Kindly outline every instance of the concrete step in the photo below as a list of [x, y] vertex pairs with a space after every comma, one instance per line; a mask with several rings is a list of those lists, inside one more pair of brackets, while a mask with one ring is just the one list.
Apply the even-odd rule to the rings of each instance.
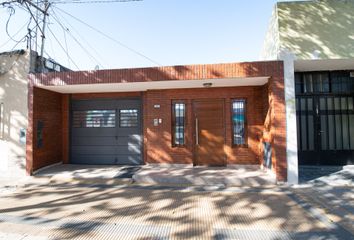
[[50, 176], [35, 176], [32, 178], [39, 180], [41, 180], [42, 184], [46, 183], [49, 184], [69, 184], [78, 185], [76, 184], [83, 185], [112, 185], [112, 186], [116, 185], [129, 184], [133, 183], [133, 179], [131, 178], [116, 178], [94, 177], [83, 177], [67, 176], [63, 174], [56, 174], [58, 175]]
[[132, 175], [141, 168], [138, 166], [122, 166], [98, 165], [100, 166], [92, 165], [80, 165], [62, 164], [52, 166], [45, 168], [41, 169], [35, 173], [34, 178], [37, 179], [41, 179], [49, 184], [73, 184], [96, 185], [115, 185], [130, 184], [133, 182]]
[[271, 176], [259, 170], [257, 171], [241, 171], [226, 169], [221, 170], [199, 169], [195, 169], [191, 168], [187, 169], [181, 169], [154, 168], [136, 172], [133, 176], [134, 183], [141, 184], [171, 185], [203, 186], [214, 186], [237, 187], [269, 187], [276, 186], [276, 180]]

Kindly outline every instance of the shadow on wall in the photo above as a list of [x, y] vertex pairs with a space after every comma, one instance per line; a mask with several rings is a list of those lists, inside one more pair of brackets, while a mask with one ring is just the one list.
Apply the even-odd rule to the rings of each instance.
[[[262, 118], [262, 114], [269, 115], [269, 119], [274, 119], [276, 115], [285, 113], [282, 79], [281, 75], [283, 74], [282, 63], [276, 62], [257, 62], [253, 63], [223, 64], [179, 66], [150, 68], [122, 69], [90, 71], [54, 73], [30, 75], [35, 87], [42, 84], [47, 85], [69, 85], [91, 83], [91, 84], [154, 81], [196, 79], [194, 80], [207, 79], [213, 79], [237, 77], [244, 77], [277, 76], [275, 79], [270, 81], [270, 87], [272, 91], [277, 92], [270, 102], [273, 107], [268, 112], [268, 104], [261, 101], [256, 101], [263, 97], [262, 91], [253, 91], [250, 96], [254, 102], [250, 104], [250, 109], [257, 109], [260, 113], [252, 127], [248, 129], [252, 134], [248, 136], [249, 142], [257, 146], [250, 148], [230, 148], [231, 144], [227, 141], [231, 141], [231, 129], [226, 129], [227, 138], [226, 140], [227, 146], [224, 148], [229, 152], [233, 152], [228, 156], [239, 154], [245, 156], [261, 156], [262, 146], [261, 141], [265, 122]], [[189, 89], [182, 89], [180, 94], [167, 97], [161, 93], [150, 97], [153, 101], [158, 100], [161, 104], [161, 111], [166, 113], [165, 119], [162, 124], [163, 128], [156, 132], [150, 125], [153, 119], [153, 115], [158, 113], [154, 111], [150, 105], [144, 108], [144, 113], [148, 122], [144, 121], [145, 126], [144, 135], [148, 140], [145, 139], [147, 159], [154, 159], [154, 162], [165, 162], [192, 163], [193, 151], [191, 144], [193, 135], [191, 125], [186, 136], [190, 143], [186, 149], [176, 148], [171, 148], [171, 99], [185, 99], [186, 93], [192, 94]], [[229, 96], [222, 92], [216, 97], [228, 99], [241, 96], [247, 96], [242, 90], [256, 89], [253, 87], [242, 87], [229, 90]], [[281, 135], [283, 132], [284, 123], [280, 122], [270, 121], [270, 134]], [[278, 150], [273, 152], [276, 157], [278, 153], [282, 154], [283, 150], [281, 148], [285, 146], [285, 137], [277, 137], [271, 146]], [[204, 94], [201, 98], [209, 98], [208, 89], [201, 88], [199, 94]], [[227, 109], [225, 117], [229, 121], [231, 118], [230, 113]], [[191, 107], [188, 107], [189, 121], [192, 119]], [[238, 162], [236, 158], [233, 163], [248, 164], [245, 162]], [[281, 161], [283, 161], [284, 156], [279, 155]], [[258, 159], [258, 163], [262, 163], [262, 159]], [[149, 94], [154, 91], [149, 91], [144, 94]], [[286, 162], [284, 162], [282, 167], [286, 166]], [[187, 99], [191, 105], [191, 100]], [[152, 146], [156, 142], [160, 143]], [[228, 91], [226, 87], [224, 91]], [[194, 124], [190, 122], [186, 124]]]
[[323, 1], [317, 1], [286, 3], [278, 3], [279, 28], [280, 34], [280, 40], [281, 46], [294, 52], [299, 59], [313, 59], [315, 54], [319, 54], [318, 58], [354, 58], [354, 52], [354, 1], [321, 0]]
[[260, 62], [257, 67], [252, 63], [245, 62], [243, 63], [238, 63], [238, 66], [229, 71], [225, 71], [229, 64], [192, 65], [186, 66], [170, 66], [164, 67], [120, 69], [115, 69], [91, 71], [63, 72], [58, 73], [52, 72], [44, 74], [31, 74], [30, 79], [34, 82], [34, 86], [42, 85], [53, 86], [60, 86], [76, 84], [87, 84], [110, 83], [144, 82], [154, 81], [183, 80], [189, 79], [190, 80], [213, 79], [239, 77], [260, 77], [258, 67], [263, 67], [264, 63]]
[[[224, 151], [227, 157], [228, 164], [262, 164], [263, 160], [263, 130], [270, 131], [270, 113], [268, 99], [268, 83], [267, 85], [256, 87], [236, 87], [229, 91], [226, 87], [223, 91], [214, 91], [218, 88], [204, 89], [198, 89], [199, 93], [197, 94], [189, 89], [151, 92], [149, 98], [154, 99], [161, 107], [160, 111], [164, 113], [165, 118], [162, 126], [154, 127], [149, 124], [153, 120], [153, 116], [160, 114], [149, 106], [146, 107], [150, 113], [147, 117], [148, 126], [145, 135], [147, 138], [147, 162], [152, 163], [182, 163], [189, 164], [193, 163], [194, 123], [192, 100], [185, 96], [195, 96], [192, 98], [207, 98], [211, 95], [226, 99], [225, 111], [226, 129], [226, 139], [224, 147]], [[242, 98], [247, 97], [249, 109], [247, 118], [251, 120], [248, 123], [248, 148], [237, 148], [231, 147], [231, 126], [227, 126], [230, 122], [230, 98]], [[186, 128], [186, 146], [182, 148], [178, 147], [172, 147], [172, 131], [169, 125], [171, 122], [171, 107], [172, 99], [184, 99], [186, 104], [187, 113]], [[261, 74], [258, 68], [249, 65], [243, 69], [244, 76], [256, 76]], [[213, 76], [225, 77], [222, 72], [214, 70], [212, 72]], [[184, 71], [190, 71], [189, 68], [184, 68]], [[283, 142], [277, 145], [284, 146]], [[267, 118], [269, 122], [264, 121]], [[260, 100], [264, 97], [264, 101]], [[255, 163], [254, 159], [257, 159]]]
[[7, 162], [1, 165], [5, 169], [0, 169], [0, 171], [4, 171], [3, 176], [15, 177], [25, 175], [25, 150], [26, 148], [24, 135], [27, 128], [27, 97], [28, 85], [27, 76], [29, 65], [28, 53], [22, 54], [24, 55], [18, 54], [0, 56], [0, 67], [2, 71], [0, 74], [0, 103], [2, 103], [2, 110], [0, 122], [0, 142], [2, 140], [7, 149], [8, 156], [1, 156], [0, 161]]

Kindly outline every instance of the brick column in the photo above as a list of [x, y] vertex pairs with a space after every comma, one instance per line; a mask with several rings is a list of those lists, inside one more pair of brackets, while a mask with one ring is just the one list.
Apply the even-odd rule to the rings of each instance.
[[[284, 83], [284, 79], [282, 74], [276, 74], [270, 81], [270, 89], [272, 109], [271, 131], [272, 137], [272, 158], [275, 163], [275, 171], [278, 181], [287, 181], [287, 170], [286, 147], [286, 119], [285, 106]], [[283, 71], [283, 69], [280, 70]]]
[[26, 136], [26, 174], [28, 175], [32, 175], [33, 171], [33, 79], [34, 75], [29, 75], [28, 80], [28, 124]]

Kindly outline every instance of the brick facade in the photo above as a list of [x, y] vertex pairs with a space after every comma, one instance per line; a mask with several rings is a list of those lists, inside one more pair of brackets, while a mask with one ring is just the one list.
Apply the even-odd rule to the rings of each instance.
[[[65, 164], [69, 159], [69, 99], [119, 98], [140, 96], [143, 102], [144, 158], [145, 163], [193, 163], [192, 100], [212, 97], [225, 99], [225, 118], [226, 128], [224, 149], [227, 156], [227, 164], [262, 164], [262, 141], [269, 141], [272, 145], [272, 165], [279, 181], [286, 181], [286, 129], [285, 114], [283, 68], [283, 62], [274, 61], [274, 62], [237, 63], [225, 64], [180, 66], [172, 67], [105, 70], [89, 72], [52, 73], [31, 75], [29, 89], [33, 94], [30, 98], [30, 105], [33, 109], [30, 114], [30, 125], [34, 129], [29, 129], [27, 150], [31, 156], [27, 156], [27, 173], [52, 162], [61, 157]], [[263, 86], [191, 89], [148, 90], [143, 92], [74, 94], [70, 95], [53, 93], [49, 94], [45, 89], [45, 95], [34, 86], [50, 86], [111, 83], [180, 80], [193, 80], [231, 78], [235, 77], [269, 77], [268, 83]], [[37, 106], [37, 99], [47, 100], [44, 98], [53, 98], [57, 107], [49, 105], [52, 112], [51, 117], [58, 117], [62, 123], [57, 125], [44, 125], [54, 129], [45, 131], [45, 135], [49, 134], [48, 139], [55, 135], [61, 138], [56, 148], [50, 147], [46, 148], [47, 154], [31, 145], [35, 138], [31, 131], [35, 132], [35, 122], [42, 116], [40, 112], [46, 108]], [[231, 101], [234, 97], [247, 99], [248, 147], [231, 147]], [[171, 146], [171, 103], [173, 99], [185, 100], [187, 104], [187, 114], [186, 139], [187, 143], [185, 148], [175, 148]], [[163, 123], [158, 126], [153, 126], [153, 118], [163, 118]], [[160, 109], [153, 108], [154, 104], [160, 104]], [[57, 151], [60, 147], [61, 155]], [[51, 161], [48, 156], [54, 157]]]
[[[223, 99], [225, 102], [225, 149], [228, 164], [260, 164], [259, 141], [262, 135], [263, 123], [263, 103], [260, 97], [262, 87], [233, 87], [231, 88], [192, 89], [166, 90], [161, 90], [147, 91], [144, 105], [146, 109], [146, 113], [144, 117], [145, 132], [147, 157], [145, 161], [149, 163], [193, 163], [193, 133], [194, 129], [193, 112], [193, 107], [192, 103], [194, 99], [209, 99], [213, 96], [218, 99]], [[236, 98], [241, 99], [246, 99], [247, 103], [247, 123], [248, 147], [232, 147], [231, 124], [231, 101]], [[172, 147], [171, 130], [171, 106], [172, 100], [183, 100], [186, 104], [186, 147]], [[158, 127], [153, 125], [153, 118], [160, 118], [164, 121]], [[156, 109], [152, 106], [159, 104], [160, 108]]]
[[62, 121], [62, 99], [63, 95], [61, 94], [35, 87], [33, 87], [30, 92], [29, 97], [31, 101], [31, 107], [29, 113], [30, 116], [29, 121], [30, 126], [27, 132], [27, 164], [26, 168], [29, 173], [42, 167], [63, 161], [63, 141], [63, 134], [62, 130], [63, 126]]

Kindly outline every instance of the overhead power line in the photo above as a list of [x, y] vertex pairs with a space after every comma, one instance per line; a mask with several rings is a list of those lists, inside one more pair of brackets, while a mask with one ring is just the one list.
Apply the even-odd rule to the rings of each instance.
[[52, 1], [52, 3], [57, 4], [88, 4], [105, 3], [118, 3], [131, 2], [135, 2], [144, 1], [142, 0], [91, 0], [93, 1], [88, 0], [78, 1], [80, 0], [74, 1], [76, 0], [71, 0], [67, 1]]
[[49, 31], [52, 35], [60, 47], [67, 55], [70, 60], [77, 69], [80, 70], [80, 69], [77, 65], [69, 55], [68, 53], [62, 45], [51, 29], [50, 29], [48, 25], [48, 29]]
[[[33, 27], [31, 28], [33, 29], [28, 28], [29, 33], [28, 33], [25, 35], [18, 41], [16, 43], [12, 48], [11, 51], [15, 49], [21, 42], [26, 42], [24, 41], [32, 36], [30, 36], [30, 32], [31, 32], [37, 27], [35, 26]], [[11, 40], [10, 38], [9, 40], [0, 46], [0, 48], [4, 46], [10, 42]], [[24, 28], [22, 27], [23, 28], [19, 30], [14, 36], [16, 35]], [[27, 26], [27, 23], [26, 24]]]
[[[67, 58], [69, 58], [68, 54], [69, 52], [67, 41], [66, 35], [66, 31], [63, 29], [65, 44], [65, 46]], [[68, 61], [69, 67], [71, 67], [70, 62], [71, 61]]]
[[12, 47], [11, 51], [12, 51], [20, 44], [18, 43], [24, 42], [25, 42], [25, 41], [28, 36], [29, 35], [26, 35]]
[[114, 42], [122, 47], [123, 47], [145, 59], [159, 66], [163, 66], [161, 64], [154, 60], [141, 53], [134, 49], [121, 42], [106, 34], [100, 30], [92, 26], [76, 17], [69, 13], [55, 6], [51, 6], [54, 8], [60, 11], [74, 19], [84, 25], [98, 33]]
[[[108, 64], [107, 63], [102, 56], [96, 49], [96, 48], [91, 45], [86, 39], [85, 37], [80, 34], [78, 30], [76, 30], [74, 26], [71, 23], [70, 25], [70, 21], [66, 20], [66, 19], [59, 11], [55, 12], [52, 8], [52, 13], [59, 19], [63, 20], [66, 24], [66, 26], [69, 26], [71, 31], [72, 29], [73, 30], [79, 38], [80, 41], [85, 43], [94, 54], [95, 52], [95, 54], [101, 62], [103, 62], [105, 66], [106, 66], [110, 65]], [[74, 33], [72, 31], [70, 32]]]
[[26, 7], [32, 18], [35, 22], [38, 28], [41, 32], [43, 36], [45, 36], [43, 31], [41, 27], [40, 28], [39, 23], [37, 19], [32, 12], [28, 4], [26, 3], [28, 2], [24, 2], [26, 6]]
[[66, 34], [65, 35], [66, 31], [73, 39], [81, 48], [94, 62], [99, 64], [102, 68], [104, 68], [102, 64], [91, 54], [90, 53], [73, 35], [67, 27], [62, 24], [56, 15], [54, 11], [53, 12], [54, 14], [52, 15], [54, 19], [60, 26], [63, 29], [64, 33], [64, 38], [66, 46], [66, 51], [68, 52], [67, 47]]
[[22, 41], [20, 40], [15, 40], [14, 37], [16, 37], [26, 26], [27, 25], [28, 25], [30, 21], [26, 22], [23, 26], [20, 27], [18, 31], [11, 36], [9, 36], [9, 39], [4, 43], [0, 46], [0, 48], [1, 48], [11, 41], [20, 42]]
[[[111, 36], [92, 26], [60, 8], [56, 7], [57, 4], [81, 4], [98, 3], [139, 2], [144, 0], [35, 0], [10, 0], [1, 2], [0, 6], [7, 7], [12, 10], [6, 24], [6, 30], [8, 30], [8, 26], [12, 15], [15, 13], [13, 5], [25, 10], [30, 16], [30, 20], [27, 25], [28, 33], [18, 41], [13, 38], [24, 28], [26, 24], [21, 27], [15, 34], [11, 35], [7, 31], [9, 39], [5, 44], [5, 45], [12, 40], [16, 42], [15, 47], [27, 38], [30, 47], [32, 46], [31, 39], [35, 36], [31, 33], [34, 28], [36, 29], [35, 34], [37, 39], [37, 30], [41, 33], [42, 40], [41, 49], [41, 55], [43, 57], [45, 33], [45, 28], [47, 27], [62, 50], [66, 53], [69, 60], [79, 69], [69, 54], [66, 41], [66, 33], [68, 33], [81, 48], [97, 63], [102, 66], [99, 62], [81, 43], [83, 39], [78, 40], [69, 30], [69, 29], [60, 22], [60, 18], [54, 13], [54, 8], [73, 19], [84, 25], [99, 34], [112, 41], [116, 44], [143, 58], [156, 65], [161, 66], [161, 64], [142, 53], [122, 42], [117, 40]], [[54, 14], [53, 18], [63, 29], [65, 39], [66, 47], [65, 49], [62, 44], [58, 39], [54, 32], [47, 26], [46, 19], [49, 15], [48, 11], [50, 6]], [[43, 17], [42, 21], [39, 20], [38, 12], [42, 13]], [[32, 18], [35, 26], [31, 29], [30, 28]], [[93, 51], [98, 55], [97, 51], [93, 47]], [[38, 45], [36, 39], [35, 43], [36, 49]], [[81, 37], [79, 33], [76, 33], [77, 36]], [[87, 42], [86, 44], [92, 49], [92, 48]], [[61, 18], [65, 20], [65, 16]], [[39, 25], [43, 23], [43, 27]]]

